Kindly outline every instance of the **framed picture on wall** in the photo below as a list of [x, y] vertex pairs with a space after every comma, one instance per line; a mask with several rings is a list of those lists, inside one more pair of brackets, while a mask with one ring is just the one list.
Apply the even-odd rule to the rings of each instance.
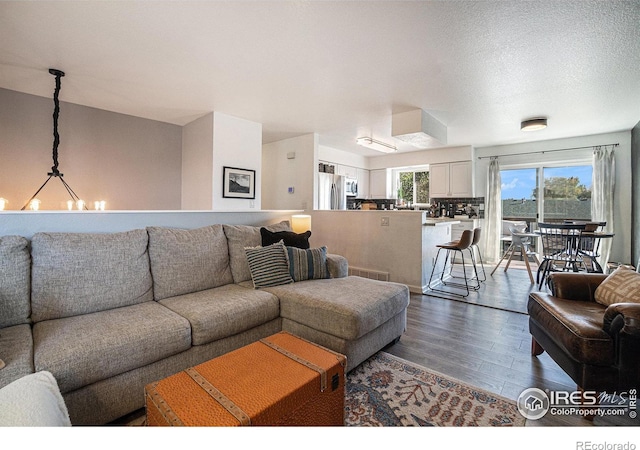
[[223, 167], [223, 198], [255, 199], [255, 170], [226, 167]]

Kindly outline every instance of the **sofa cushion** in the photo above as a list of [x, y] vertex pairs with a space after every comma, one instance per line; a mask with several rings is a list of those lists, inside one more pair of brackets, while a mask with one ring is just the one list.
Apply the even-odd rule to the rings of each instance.
[[535, 322], [553, 338], [554, 342], [576, 361], [596, 365], [609, 366], [613, 364], [615, 359], [614, 341], [603, 329], [604, 306], [592, 301], [583, 301], [560, 298], [546, 294], [529, 296], [528, 311], [531, 320]]
[[640, 274], [626, 267], [621, 266], [605, 279], [596, 289], [594, 295], [595, 301], [603, 305], [608, 306], [615, 303], [631, 302], [632, 303], [640, 303]]
[[268, 292], [275, 294], [280, 300], [281, 317], [292, 320], [304, 325], [347, 340], [355, 340], [375, 329], [404, 310], [409, 305], [409, 293], [407, 285], [385, 282], [352, 276], [342, 278], [304, 281], [288, 285], [266, 288]]
[[68, 411], [58, 387], [56, 380], [51, 373], [44, 371], [25, 376], [5, 387], [0, 390], [0, 427], [34, 427], [71, 426]]
[[191, 324], [193, 345], [201, 345], [241, 333], [279, 317], [279, 299], [272, 294], [262, 291], [231, 284], [216, 288], [161, 300], [160, 303], [188, 320]]
[[22, 324], [4, 328], [0, 330], [0, 359], [6, 364], [0, 371], [0, 388], [23, 376], [34, 372], [33, 357], [33, 340], [31, 326], [27, 324]]
[[318, 279], [331, 278], [327, 266], [327, 247], [323, 247], [311, 249], [302, 249], [286, 246], [289, 263], [289, 270], [291, 277], [296, 282], [312, 279]]
[[289, 273], [289, 266], [286, 249], [283, 243], [279, 242], [265, 247], [246, 247], [245, 251], [254, 287], [257, 289], [272, 286], [276, 286], [294, 282]]
[[216, 287], [233, 282], [229, 261], [229, 254], [226, 236], [221, 225], [214, 225], [190, 230], [156, 227], [148, 227], [149, 239], [149, 255], [153, 280], [154, 298], [157, 300]]
[[89, 384], [144, 366], [189, 349], [191, 344], [190, 324], [187, 320], [155, 301], [149, 301], [140, 304], [93, 313], [36, 323], [33, 328], [34, 344], [34, 359], [36, 371], [46, 370], [51, 372], [58, 381], [61, 391], [65, 393]]
[[79, 315], [146, 302], [152, 300], [152, 281], [147, 250], [148, 238], [146, 230], [134, 230], [126, 232], [101, 234], [77, 233], [36, 233], [32, 239], [32, 320], [35, 322]]
[[0, 238], [0, 328], [21, 324], [29, 323], [29, 318], [31, 310], [30, 304], [31, 264], [28, 241], [24, 237], [16, 236], [5, 236]]
[[[251, 280], [251, 274], [248, 265], [244, 248], [261, 246], [261, 242], [260, 227], [243, 225], [230, 225], [224, 224], [223, 229], [228, 241], [230, 264], [233, 278], [235, 283]], [[269, 231], [290, 231], [290, 226], [289, 221], [283, 221], [266, 227]]]
[[306, 231], [303, 233], [296, 233], [292, 231], [283, 231], [273, 232], [263, 227], [260, 229], [262, 246], [269, 246], [282, 240], [286, 246], [290, 246], [302, 249], [310, 249], [309, 238], [311, 235], [311, 231]]

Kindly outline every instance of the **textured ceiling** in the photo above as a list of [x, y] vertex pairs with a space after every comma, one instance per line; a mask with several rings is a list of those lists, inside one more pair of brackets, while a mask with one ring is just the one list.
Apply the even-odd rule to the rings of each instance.
[[[355, 144], [355, 137], [366, 135], [399, 145], [400, 152], [419, 149], [391, 138], [391, 114], [421, 108], [448, 126], [448, 146], [463, 145], [483, 146], [630, 130], [640, 118], [640, 1], [381, 1], [234, 1], [100, 1], [0, 2], [0, 87], [50, 98], [55, 80], [47, 71], [50, 66], [65, 71], [60, 99], [69, 102], [182, 125], [212, 110], [262, 123], [264, 143], [313, 132], [319, 133], [321, 144], [370, 155]], [[540, 115], [549, 117], [548, 129], [526, 134], [519, 131], [520, 120]]]

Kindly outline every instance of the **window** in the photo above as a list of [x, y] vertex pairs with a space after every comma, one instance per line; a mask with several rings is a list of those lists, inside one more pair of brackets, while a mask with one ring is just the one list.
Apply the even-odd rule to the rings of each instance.
[[591, 189], [592, 165], [567, 165], [563, 166], [511, 169], [501, 170], [501, 186], [503, 218], [507, 219], [522, 220], [530, 219], [548, 222], [561, 222], [565, 220], [591, 220]]
[[514, 220], [523, 220], [530, 219], [535, 220], [537, 216], [536, 188], [537, 184], [537, 168], [526, 168], [524, 169], [501, 170], [501, 193], [503, 218]]
[[421, 167], [413, 170], [410, 168], [396, 170], [396, 183], [398, 203], [402, 205], [429, 204], [429, 173], [428, 168]]
[[543, 216], [545, 221], [552, 222], [567, 220], [591, 220], [591, 186], [592, 166], [570, 166], [564, 167], [544, 168], [544, 209]]

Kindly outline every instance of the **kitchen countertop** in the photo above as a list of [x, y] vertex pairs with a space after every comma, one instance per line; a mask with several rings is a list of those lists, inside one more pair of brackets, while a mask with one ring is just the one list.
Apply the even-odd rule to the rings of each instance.
[[442, 218], [426, 218], [423, 225], [428, 226], [444, 226], [456, 224], [460, 223], [460, 219]]

